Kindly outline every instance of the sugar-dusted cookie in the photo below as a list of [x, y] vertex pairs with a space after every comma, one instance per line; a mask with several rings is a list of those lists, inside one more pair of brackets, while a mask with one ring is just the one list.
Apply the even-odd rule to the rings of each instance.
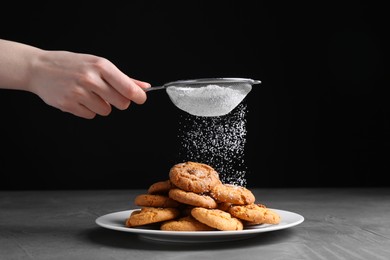
[[218, 202], [223, 202], [241, 205], [249, 204], [253, 204], [255, 201], [255, 197], [253, 193], [248, 189], [242, 186], [235, 185], [231, 184], [218, 184], [211, 189], [210, 195]]
[[205, 224], [201, 222], [200, 222], [190, 215], [177, 219], [178, 220], [173, 220], [167, 221], [161, 224], [160, 228], [161, 230], [172, 231], [211, 231], [216, 230], [216, 229]]
[[171, 188], [175, 187], [174, 186], [169, 179], [164, 181], [159, 181], [152, 184], [148, 189], [148, 194], [167, 194]]
[[141, 194], [137, 196], [136, 195], [135, 202], [134, 202], [137, 206], [150, 207], [160, 207], [164, 208], [177, 207], [181, 205], [178, 201], [174, 200], [166, 195], [148, 194]]
[[128, 227], [133, 227], [151, 224], [165, 221], [174, 219], [180, 215], [180, 211], [176, 208], [160, 208], [148, 207], [144, 207], [139, 210], [133, 211], [131, 215], [127, 219], [125, 225]]
[[211, 197], [207, 195], [203, 194], [199, 194], [192, 192], [186, 191], [176, 188], [170, 190], [168, 196], [172, 199], [181, 203], [194, 206], [208, 208], [217, 208], [218, 205], [216, 201]]
[[217, 209], [208, 209], [200, 207], [196, 207], [192, 209], [191, 214], [194, 218], [203, 223], [211, 227], [221, 230], [226, 231], [241, 230], [243, 229], [243, 225], [242, 221], [232, 216], [227, 212]]
[[189, 161], [190, 162], [179, 163], [175, 165], [170, 169], [169, 176], [170, 181], [179, 188], [183, 190], [192, 192], [197, 193], [203, 193], [208, 192], [217, 184], [221, 183], [218, 172], [210, 166], [202, 163], [193, 162]]

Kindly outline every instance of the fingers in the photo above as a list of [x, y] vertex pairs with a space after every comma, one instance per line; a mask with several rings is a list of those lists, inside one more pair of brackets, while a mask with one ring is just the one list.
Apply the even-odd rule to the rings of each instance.
[[[78, 82], [79, 86], [80, 87], [74, 88], [73, 97], [69, 99], [78, 102], [67, 109], [62, 109], [64, 110], [85, 118], [94, 118], [96, 114], [103, 116], [106, 116], [110, 114], [112, 110], [111, 105], [112, 105], [121, 110], [125, 110], [129, 107], [131, 100], [127, 98], [120, 93], [97, 74], [87, 74], [80, 78]], [[143, 88], [141, 88], [129, 77], [130, 87], [139, 89], [144, 92]], [[139, 81], [142, 87], [146, 87], [150, 84]], [[133, 95], [134, 102], [143, 102], [136, 99], [137, 95]]]
[[108, 102], [104, 100], [99, 96], [94, 93], [89, 93], [89, 94], [86, 98], [82, 103], [81, 105], [85, 106], [85, 107], [93, 112], [102, 116], [106, 116], [110, 114], [112, 110], [111, 106]]
[[118, 69], [117, 67], [107, 60], [104, 60], [100, 65], [102, 78], [111, 86], [122, 95], [126, 98], [138, 104], [142, 104], [146, 101], [147, 97], [144, 88], [150, 87], [150, 84], [148, 83], [132, 79]]
[[96, 113], [90, 110], [84, 106], [80, 104], [79, 104], [71, 111], [66, 111], [76, 116], [87, 119], [91, 119], [95, 118], [96, 114]]
[[108, 60], [104, 58], [92, 55], [62, 51], [43, 51], [32, 67], [32, 76], [28, 83], [28, 88], [31, 92], [35, 93], [48, 104], [65, 112], [68, 112], [84, 118], [94, 118], [96, 114], [104, 116], [110, 114], [113, 106], [121, 110], [127, 109], [132, 102], [140, 104], [144, 103], [147, 97], [144, 89], [150, 87], [149, 83], [133, 79], [129, 77], [118, 69], [115, 65]]
[[132, 79], [137, 85], [144, 89], [150, 88], [151, 86], [151, 84], [146, 82], [134, 79]]
[[111, 106], [108, 102], [104, 100], [98, 95], [93, 92], [89, 91], [85, 88], [81, 87], [76, 87], [67, 98], [56, 104], [55, 106], [64, 112], [68, 112], [80, 117], [87, 118], [85, 119], [90, 119], [94, 118], [97, 114], [102, 116], [106, 116], [110, 114], [112, 110]]
[[77, 97], [73, 99], [77, 105], [73, 104], [72, 113], [84, 118], [94, 118], [96, 114], [103, 116], [106, 116], [110, 114], [112, 110], [111, 105], [121, 110], [126, 110], [133, 101], [138, 104], [142, 104], [146, 101], [147, 97], [144, 89], [149, 88], [151, 84], [139, 80], [133, 79], [129, 77], [121, 71], [112, 63], [108, 60], [103, 58], [98, 58], [91, 64], [95, 64], [79, 76], [77, 81], [78, 89]]
[[[131, 101], [118, 92], [115, 88], [110, 85], [96, 73], [84, 75], [83, 79], [79, 79], [79, 84], [85, 89], [89, 92], [91, 92], [95, 95], [85, 94], [83, 95], [89, 96], [82, 101], [85, 106], [91, 109], [97, 113], [101, 115], [105, 115], [111, 111], [107, 111], [105, 104], [109, 105], [110, 104], [121, 110], [126, 110], [129, 106]], [[96, 110], [101, 109], [98, 111]]]
[[108, 103], [116, 107], [116, 108], [120, 110], [124, 110], [128, 108], [131, 102], [132, 101], [126, 98], [105, 82], [103, 81], [104, 83], [101, 84], [101, 87], [96, 89], [95, 93], [101, 97], [104, 97], [104, 100]]
[[111, 104], [118, 109], [123, 110], [127, 109], [132, 101], [136, 103], [141, 104], [146, 101], [146, 96], [145, 89], [150, 87], [149, 83], [134, 79], [129, 77], [123, 73], [109, 61], [100, 59], [100, 64], [97, 72], [84, 74], [78, 81], [78, 82], [83, 89], [95, 94], [83, 93], [84, 99], [79, 101], [83, 106], [99, 115], [108, 115], [111, 111]]

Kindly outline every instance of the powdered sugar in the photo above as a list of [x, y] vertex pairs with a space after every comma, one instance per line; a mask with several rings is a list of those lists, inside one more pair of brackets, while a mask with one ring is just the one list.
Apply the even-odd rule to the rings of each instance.
[[[210, 165], [220, 173], [220, 178], [223, 183], [227, 183], [245, 186], [246, 182], [245, 176], [246, 172], [244, 153], [244, 148], [246, 141], [246, 114], [247, 108], [246, 104], [241, 103], [226, 116], [214, 117], [192, 116], [186, 114], [180, 117], [179, 128], [179, 137], [181, 146], [179, 154], [181, 161], [193, 161], [205, 163]], [[206, 112], [200, 109], [200, 112]]]
[[192, 115], [204, 117], [213, 117], [225, 115], [232, 111], [236, 106], [242, 102], [242, 101], [251, 90], [252, 86], [249, 84], [243, 84], [224, 86], [210, 84], [202, 87], [189, 87], [169, 86], [166, 90], [172, 102], [179, 108]]

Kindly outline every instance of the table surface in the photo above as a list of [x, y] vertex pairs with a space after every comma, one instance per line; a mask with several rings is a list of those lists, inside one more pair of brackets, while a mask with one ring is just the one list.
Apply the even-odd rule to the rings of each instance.
[[258, 203], [262, 203], [271, 208], [280, 209], [297, 213], [306, 218], [301, 224], [285, 229], [262, 233], [247, 239], [233, 241], [202, 243], [164, 243], [143, 239], [136, 234], [107, 229], [99, 226], [95, 223], [97, 217], [110, 213], [137, 208], [133, 202], [137, 195], [147, 190], [82, 190], [72, 191], [68, 190], [54, 191], [0, 191], [0, 259], [95, 259], [235, 259], [365, 259], [390, 259], [390, 188], [307, 188], [269, 189], [252, 189]]

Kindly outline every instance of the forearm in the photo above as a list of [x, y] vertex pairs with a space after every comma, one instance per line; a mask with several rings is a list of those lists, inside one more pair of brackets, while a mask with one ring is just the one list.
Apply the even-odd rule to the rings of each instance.
[[16, 42], [9, 41], [0, 39], [0, 88], [21, 90], [30, 91], [29, 87], [29, 81], [32, 68], [37, 56], [42, 52], [42, 50], [31, 46]]

